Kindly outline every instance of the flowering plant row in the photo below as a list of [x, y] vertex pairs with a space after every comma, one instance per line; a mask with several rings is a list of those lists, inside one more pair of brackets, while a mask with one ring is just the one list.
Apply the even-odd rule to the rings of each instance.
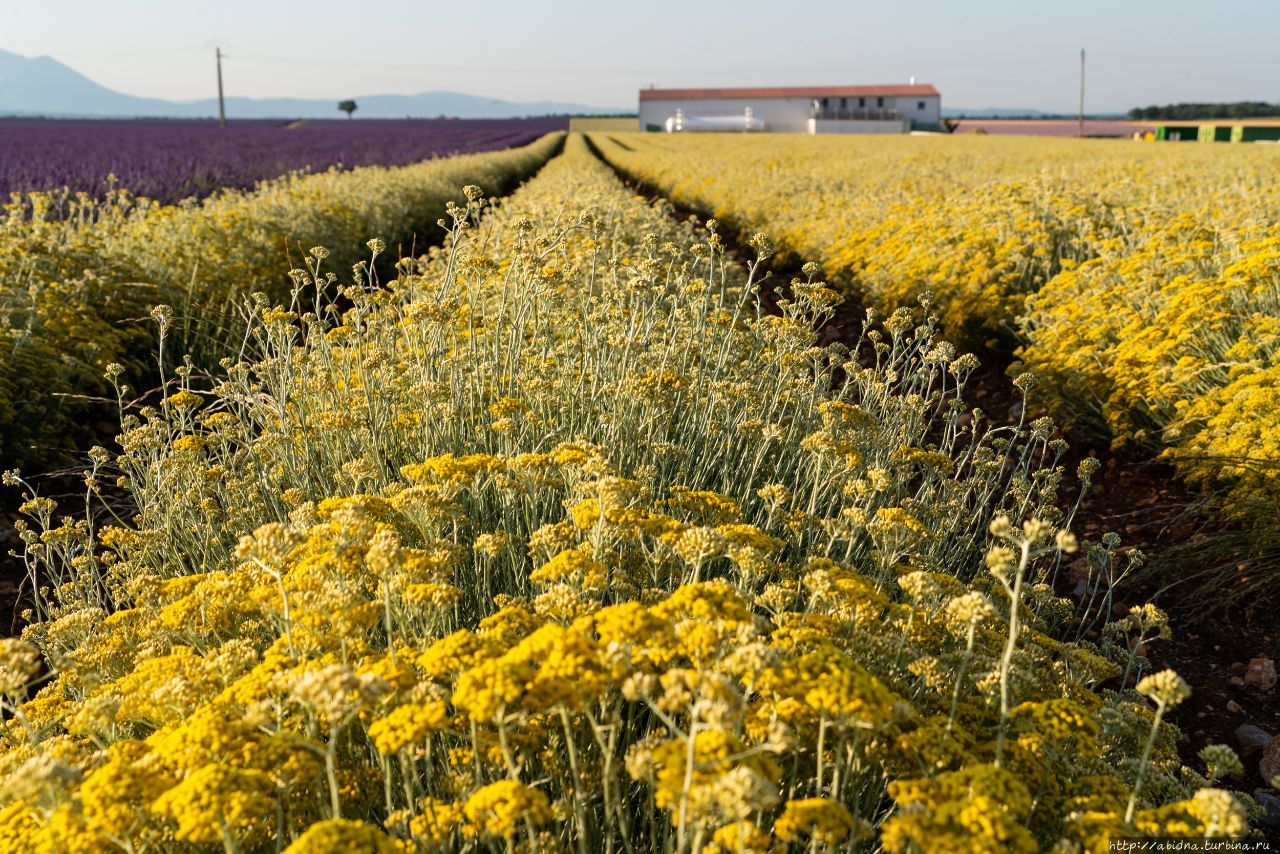
[[445, 202], [460, 183], [471, 181], [494, 193], [504, 192], [535, 171], [557, 149], [563, 134], [550, 134], [523, 148], [429, 161], [400, 168], [371, 167], [283, 177], [248, 191], [228, 191], [206, 201], [164, 205], [117, 190], [100, 201], [81, 195], [38, 193], [12, 196], [0, 215], [0, 437], [0, 461], [13, 463], [71, 443], [86, 410], [75, 402], [110, 391], [101, 381], [103, 368], [114, 361], [136, 372], [145, 366], [155, 345], [154, 327], [144, 322], [152, 305], [167, 302], [175, 311], [163, 319], [171, 346], [210, 363], [243, 342], [242, 300], [257, 289], [281, 299], [292, 288], [288, 260], [299, 263], [305, 246], [323, 242], [333, 249], [335, 263], [356, 263], [363, 246], [349, 235], [380, 234], [408, 248], [444, 211]]
[[832, 279], [886, 312], [911, 302], [924, 290], [934, 292], [945, 331], [969, 340], [1004, 336], [1020, 343], [1020, 367], [1047, 381], [1043, 402], [1072, 427], [1126, 442], [1144, 443], [1174, 462], [1189, 481], [1224, 493], [1231, 514], [1273, 526], [1280, 493], [1280, 354], [1275, 333], [1280, 320], [1280, 196], [1273, 154], [1262, 147], [1144, 146], [1098, 141], [983, 139], [925, 139], [729, 137], [593, 134], [592, 138], [612, 164], [682, 204], [712, 213], [745, 234], [763, 227], [792, 255], [817, 258]]
[[[1173, 672], [1154, 673], [1134, 650], [1169, 634], [1164, 615], [1147, 606], [1113, 622], [1107, 579], [1118, 537], [1077, 544], [1059, 491], [1064, 447], [1047, 419], [1001, 426], [962, 403], [973, 360], [937, 337], [934, 319], [904, 309], [866, 326], [859, 352], [815, 342], [838, 297], [809, 266], [775, 316], [761, 311], [759, 260], [745, 268], [727, 259], [714, 222], [702, 230], [629, 193], [574, 135], [565, 152], [498, 208], [469, 186], [446, 243], [382, 286], [359, 272], [330, 300], [320, 250], [288, 303], [259, 302], [251, 334], [261, 358], [226, 361], [219, 383], [205, 390], [188, 370], [161, 404], [125, 414], [120, 454], [92, 451], [89, 490], [114, 473], [137, 505], [131, 520], [55, 519], [48, 500], [29, 495], [25, 558], [40, 589], [29, 630], [0, 649], [0, 691], [7, 714], [0, 745], [0, 843], [16, 850], [161, 850], [184, 844], [233, 850], [376, 851], [531, 849], [540, 851], [1105, 850], [1110, 836], [1243, 834], [1247, 804], [1213, 784], [1240, 764], [1228, 747], [1209, 748], [1195, 769], [1181, 766], [1165, 715], [1188, 691]], [[1081, 603], [1057, 598], [1050, 582], [1070, 554], [1095, 565], [1097, 585]]]
[[1157, 449], [1191, 481], [1212, 488], [1225, 486], [1225, 506], [1252, 525], [1273, 525], [1280, 494], [1280, 225], [1227, 229], [1207, 226], [1190, 214], [1166, 222], [1155, 223], [1101, 248], [1097, 257], [1061, 273], [1028, 301], [1024, 324], [1029, 341], [1019, 353], [1023, 365], [1050, 381], [1058, 410], [1077, 412], [1082, 423], [1108, 429], [1117, 444], [1137, 441]]

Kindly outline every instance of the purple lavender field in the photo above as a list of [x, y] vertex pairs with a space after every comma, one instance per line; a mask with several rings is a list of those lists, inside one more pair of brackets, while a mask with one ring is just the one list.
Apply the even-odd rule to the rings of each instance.
[[67, 188], [99, 197], [106, 192], [108, 175], [116, 175], [116, 185], [139, 195], [171, 203], [187, 197], [203, 197], [223, 187], [244, 188], [299, 168], [321, 171], [331, 166], [404, 165], [433, 157], [506, 148], [525, 144], [548, 132], [567, 129], [567, 119], [493, 119], [313, 120], [288, 123], [276, 120], [232, 120], [224, 130], [213, 120], [77, 120], [0, 118], [0, 200], [15, 192]]

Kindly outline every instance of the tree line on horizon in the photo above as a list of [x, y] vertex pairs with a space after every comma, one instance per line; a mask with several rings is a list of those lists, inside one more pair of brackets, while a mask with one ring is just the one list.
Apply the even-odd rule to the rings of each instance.
[[1271, 117], [1280, 117], [1280, 105], [1259, 101], [1241, 101], [1228, 103], [1182, 103], [1133, 108], [1129, 112], [1129, 118], [1136, 120], [1164, 120], [1221, 119], [1233, 119]]

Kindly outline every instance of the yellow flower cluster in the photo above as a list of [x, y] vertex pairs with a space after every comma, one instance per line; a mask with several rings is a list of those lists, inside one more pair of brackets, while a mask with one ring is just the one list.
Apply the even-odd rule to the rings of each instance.
[[[902, 851], [960, 834], [1016, 850], [1059, 834], [1088, 841], [1093, 830], [1075, 823], [1074, 801], [1092, 804], [1089, 822], [1122, 810], [1123, 764], [1146, 719], [1132, 699], [1105, 699], [1070, 675], [1071, 645], [1050, 640], [1043, 624], [1020, 641], [1013, 747], [1001, 768], [990, 765], [1000, 713], [985, 685], [1006, 639], [989, 623], [966, 641], [951, 629], [950, 605], [976, 596], [953, 576], [916, 573], [899, 586], [825, 559], [774, 563], [764, 577], [733, 581], [733, 561], [718, 556], [712, 580], [686, 583], [648, 605], [621, 596], [675, 556], [671, 535], [601, 518], [566, 533], [580, 543], [550, 561], [578, 567], [594, 553], [614, 568], [612, 589], [576, 584], [582, 574], [529, 573], [530, 592], [517, 599], [503, 596], [469, 629], [452, 608], [413, 603], [378, 582], [383, 551], [404, 549], [418, 527], [411, 509], [396, 509], [404, 485], [389, 490], [392, 509], [374, 495], [328, 502], [313, 525], [284, 532], [269, 524], [241, 543], [239, 565], [163, 583], [136, 605], [95, 626], [64, 617], [30, 631], [50, 651], [80, 636], [74, 659], [9, 723], [0, 766], [9, 769], [7, 831], [27, 843], [87, 850], [114, 838], [260, 844], [283, 833], [296, 846], [365, 838], [427, 849], [475, 837], [539, 839], [545, 826], [598, 841], [604, 830], [689, 846], [730, 836], [748, 820], [767, 844], [806, 841], [834, 846], [875, 833], [882, 781], [903, 809], [884, 825], [884, 845]], [[475, 506], [500, 496], [498, 485], [474, 481], [453, 498]], [[1176, 791], [1176, 755], [1165, 745], [1159, 758], [1162, 791]], [[1201, 827], [1142, 817], [1151, 832], [1192, 832]], [[656, 814], [619, 816], [648, 788]], [[802, 555], [802, 541], [782, 527], [777, 541], [783, 552]], [[546, 594], [567, 579], [571, 612]], [[684, 513], [672, 530], [700, 530], [697, 517]], [[594, 460], [561, 466], [564, 483]], [[807, 547], [822, 554], [842, 542], [835, 536]], [[938, 678], [902, 662], [934, 661]]]
[[1018, 336], [1020, 365], [1045, 381], [1045, 401], [1069, 426], [1149, 446], [1171, 461], [1191, 484], [1223, 492], [1226, 511], [1249, 524], [1275, 529], [1275, 506], [1280, 497], [1280, 187], [1271, 153], [1255, 147], [1134, 146], [1123, 142], [973, 138], [933, 139], [625, 134], [598, 132], [590, 137], [611, 164], [678, 203], [722, 220], [744, 239], [761, 228], [773, 236], [784, 259], [815, 258], [838, 288], [855, 289], [866, 303], [889, 313], [928, 291], [948, 335], [974, 342]]
[[1123, 240], [1110, 241], [1093, 259], [1060, 274], [1028, 302], [1025, 322], [1031, 341], [1020, 353], [1023, 364], [1048, 380], [1055, 407], [1089, 426], [1109, 431], [1117, 444], [1136, 441], [1160, 449], [1191, 482], [1212, 488], [1226, 487], [1228, 509], [1249, 519], [1274, 524], [1274, 508], [1280, 492], [1280, 231], [1263, 209], [1240, 214], [1238, 221], [1218, 221], [1198, 210], [1151, 222]]
[[[943, 397], [962, 393], [962, 370], [928, 324], [898, 313], [873, 367], [817, 340], [820, 305], [765, 317], [744, 271], [725, 258], [716, 238], [633, 195], [572, 135], [562, 156], [477, 224], [461, 211], [447, 242], [384, 287], [351, 287], [335, 310], [343, 335], [318, 319], [265, 320], [253, 330], [262, 358], [227, 364], [214, 387], [125, 415], [118, 459], [137, 514], [104, 530], [60, 519], [37, 497], [20, 532], [33, 574], [59, 582], [41, 590], [23, 640], [1, 649], [0, 851], [165, 850], [195, 844], [237, 850], [512, 850], [832, 851], [866, 843], [896, 851], [1101, 846], [1111, 835], [1201, 835], [1242, 829], [1243, 806], [1179, 764], [1172, 730], [1140, 692], [1099, 690], [1102, 681], [1143, 667], [1119, 622], [1095, 643], [1076, 639], [1070, 621], [1103, 617], [1056, 597], [1045, 581], [1072, 540], [1057, 494], [1061, 448], [1040, 428], [988, 424]], [[1083, 543], [1086, 560], [1114, 561], [1113, 545]], [[982, 555], [998, 547], [1013, 556], [988, 573]], [[33, 648], [51, 671], [37, 684]]]

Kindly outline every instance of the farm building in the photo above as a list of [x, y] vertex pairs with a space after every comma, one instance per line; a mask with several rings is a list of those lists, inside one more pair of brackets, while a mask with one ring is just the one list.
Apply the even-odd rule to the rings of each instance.
[[738, 88], [662, 89], [650, 88], [639, 91], [639, 129], [651, 131], [747, 131], [797, 133], [900, 133], [915, 129], [938, 130], [940, 119], [940, 94], [933, 85], [904, 85]]

